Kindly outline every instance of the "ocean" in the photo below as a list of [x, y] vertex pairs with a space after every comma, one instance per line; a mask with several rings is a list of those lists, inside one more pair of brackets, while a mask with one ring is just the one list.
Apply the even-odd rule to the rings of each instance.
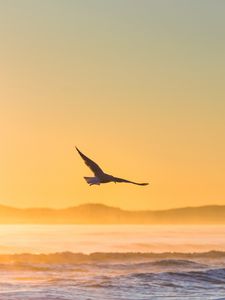
[[131, 300], [186, 299], [209, 299], [220, 300], [225, 299], [225, 226], [210, 225], [192, 226], [162, 225], [56, 225], [0, 225], [0, 300]]

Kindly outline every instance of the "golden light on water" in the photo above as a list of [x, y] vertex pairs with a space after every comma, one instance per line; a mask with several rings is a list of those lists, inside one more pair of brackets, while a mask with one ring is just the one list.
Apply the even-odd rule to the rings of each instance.
[[[130, 252], [135, 253], [144, 253], [151, 252], [157, 253], [174, 252], [182, 253], [199, 252], [205, 252], [213, 250], [220, 251], [225, 251], [225, 226], [223, 225], [53, 225], [0, 225], [0, 236], [1, 240], [0, 255], [5, 254], [21, 254], [25, 253], [34, 254], [38, 254], [67, 253], [67, 252], [88, 254], [93, 253], [126, 253]], [[5, 260], [4, 256], [0, 256], [0, 260]], [[44, 258], [40, 255], [40, 260]]]

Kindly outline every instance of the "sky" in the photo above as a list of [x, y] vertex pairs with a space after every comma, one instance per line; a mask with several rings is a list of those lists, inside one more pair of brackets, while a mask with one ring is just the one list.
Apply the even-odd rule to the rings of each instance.
[[[126, 209], [164, 209], [176, 207], [208, 205], [212, 204], [225, 205], [225, 84], [225, 1], [191, 0], [156, 1], [112, 0], [63, 1], [55, 0], [38, 1], [34, 0], [1, 0], [0, 5], [0, 136], [1, 140], [0, 155], [0, 204], [21, 207], [51, 207], [58, 208], [79, 205], [85, 203], [101, 203]], [[150, 186], [144, 187], [126, 184], [109, 184], [89, 187], [82, 177], [93, 175], [75, 151], [75, 145], [88, 156], [94, 160], [109, 174], [140, 182], [150, 182]]]

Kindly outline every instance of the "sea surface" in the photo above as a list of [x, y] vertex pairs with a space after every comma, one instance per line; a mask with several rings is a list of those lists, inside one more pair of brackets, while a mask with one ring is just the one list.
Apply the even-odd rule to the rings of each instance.
[[225, 226], [192, 226], [124, 225], [0, 225], [0, 300], [115, 300], [119, 299], [128, 300], [187, 299], [204, 299], [225, 300]]

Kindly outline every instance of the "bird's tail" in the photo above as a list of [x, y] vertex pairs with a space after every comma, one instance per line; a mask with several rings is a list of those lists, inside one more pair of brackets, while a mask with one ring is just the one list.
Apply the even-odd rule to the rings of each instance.
[[95, 177], [84, 177], [84, 178], [89, 185], [100, 185], [100, 183], [99, 178]]

